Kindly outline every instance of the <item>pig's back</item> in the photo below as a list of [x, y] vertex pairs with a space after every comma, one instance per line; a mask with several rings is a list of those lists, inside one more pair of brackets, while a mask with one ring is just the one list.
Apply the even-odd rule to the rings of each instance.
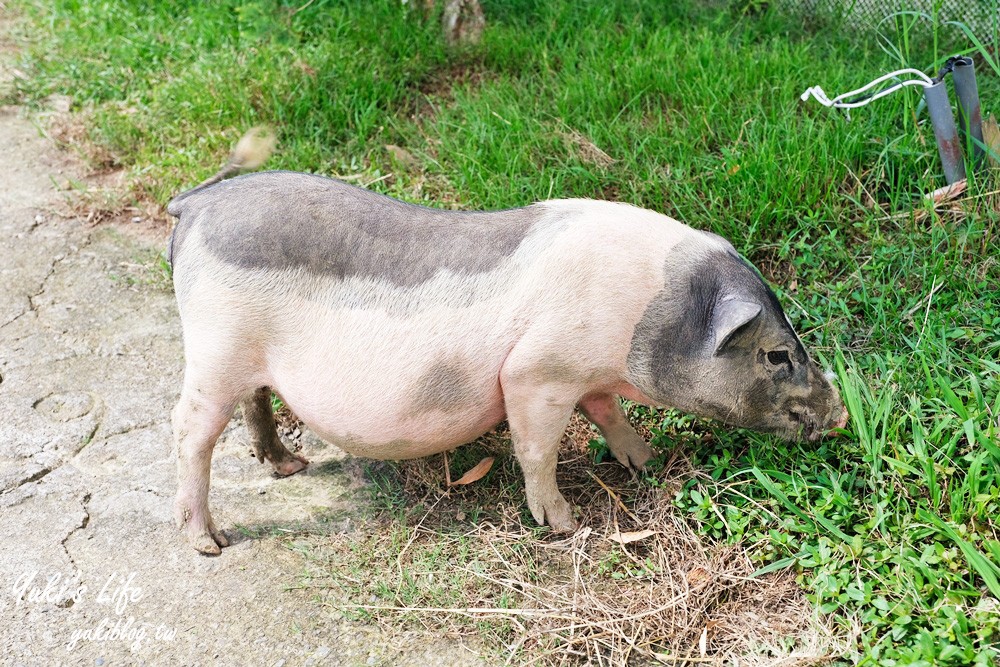
[[176, 197], [167, 209], [180, 218], [171, 240], [171, 260], [183, 254], [191, 233], [198, 231], [202, 249], [226, 264], [250, 270], [301, 270], [318, 277], [337, 279], [355, 277], [377, 279], [405, 288], [421, 284], [440, 271], [470, 275], [490, 271], [513, 253], [544, 215], [539, 207], [483, 212], [449, 211], [410, 204], [329, 178], [291, 172], [265, 172], [239, 177]]

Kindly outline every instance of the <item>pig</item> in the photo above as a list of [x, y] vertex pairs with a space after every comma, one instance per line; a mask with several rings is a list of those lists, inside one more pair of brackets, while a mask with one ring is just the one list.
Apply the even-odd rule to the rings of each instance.
[[228, 542], [211, 517], [208, 500], [211, 455], [220, 433], [241, 405], [254, 451], [281, 476], [300, 472], [309, 461], [289, 451], [278, 438], [269, 398], [273, 390], [312, 431], [352, 455], [384, 460], [422, 457], [450, 450], [491, 430], [504, 419], [509, 421], [514, 453], [524, 475], [527, 506], [536, 521], [557, 531], [575, 530], [573, 510], [556, 485], [557, 450], [575, 408], [596, 425], [618, 462], [638, 469], [651, 457], [651, 450], [626, 419], [618, 397], [653, 406], [668, 406], [735, 426], [811, 441], [846, 423], [847, 414], [837, 391], [808, 355], [771, 289], [726, 240], [655, 212], [620, 203], [579, 199], [545, 201], [522, 208], [483, 212], [442, 210], [414, 205], [319, 175], [273, 171], [215, 179], [170, 201], [167, 212], [178, 218], [168, 246], [183, 334], [185, 367], [182, 391], [172, 415], [178, 474], [175, 519], [196, 551], [216, 555]]

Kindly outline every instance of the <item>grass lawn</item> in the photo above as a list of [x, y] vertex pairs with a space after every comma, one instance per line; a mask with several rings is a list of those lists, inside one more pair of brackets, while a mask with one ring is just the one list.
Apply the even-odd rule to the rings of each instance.
[[[640, 481], [621, 481], [620, 500], [637, 508], [681, 458], [689, 469], [661, 498], [674, 517], [715, 548], [738, 548], [761, 577], [789, 573], [843, 641], [836, 658], [865, 665], [996, 665], [1000, 659], [1000, 201], [992, 175], [978, 176], [959, 199], [935, 207], [922, 197], [944, 184], [932, 134], [913, 88], [853, 111], [850, 118], [797, 98], [809, 85], [840, 93], [902, 66], [934, 71], [947, 55], [921, 19], [883, 28], [882, 38], [826, 20], [740, 11], [737, 5], [649, 0], [482, 0], [488, 24], [480, 45], [452, 48], [443, 43], [436, 18], [424, 18], [420, 2], [331, 0], [114, 3], [92, 0], [13, 1], [23, 74], [6, 94], [8, 101], [40, 106], [51, 93], [70, 96], [79, 141], [97, 168], [124, 168], [132, 176], [132, 196], [161, 203], [216, 170], [234, 141], [251, 125], [269, 124], [279, 133], [279, 148], [267, 167], [331, 174], [416, 203], [463, 208], [507, 208], [547, 198], [587, 197], [627, 201], [727, 236], [769, 278], [806, 345], [835, 370], [851, 415], [849, 435], [817, 444], [787, 443], [665, 411], [629, 406], [661, 455]], [[413, 517], [407, 474], [396, 472], [377, 488], [390, 522], [391, 569], [420, 553], [424, 569], [470, 561], [477, 541], [454, 530], [436, 541]], [[658, 577], [657, 567], [643, 565], [644, 545], [607, 549], [587, 576], [642, 588]], [[463, 499], [462, 520], [502, 522], [493, 493], [518, 483], [510, 456], [477, 485], [488, 490]], [[454, 597], [429, 601], [418, 577], [368, 593], [389, 602], [438, 607], [457, 605]], [[1000, 90], [996, 69], [976, 55], [984, 111], [997, 110]], [[493, 582], [479, 605], [518, 606], [518, 593]], [[490, 637], [515, 637], [527, 621], [507, 618]], [[677, 645], [662, 637], [645, 646], [684, 662]], [[527, 562], [525, 547], [508, 546], [503, 562]], [[544, 570], [536, 560], [526, 571], [544, 585]], [[600, 459], [603, 445], [594, 435], [588, 454]], [[549, 658], [558, 654], [561, 636], [547, 646]], [[375, 572], [386, 564], [358, 558]]]

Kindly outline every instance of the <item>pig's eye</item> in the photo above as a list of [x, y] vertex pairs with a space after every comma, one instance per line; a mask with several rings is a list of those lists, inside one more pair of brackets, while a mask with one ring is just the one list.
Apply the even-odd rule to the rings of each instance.
[[767, 359], [769, 363], [776, 366], [790, 363], [789, 353], [784, 350], [767, 351]]

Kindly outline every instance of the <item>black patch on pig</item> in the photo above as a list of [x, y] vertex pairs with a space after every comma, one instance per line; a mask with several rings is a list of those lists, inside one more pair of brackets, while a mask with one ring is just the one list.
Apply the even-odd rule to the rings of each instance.
[[197, 226], [209, 252], [220, 260], [246, 269], [263, 270], [303, 269], [312, 274], [342, 279], [352, 277], [382, 279], [403, 287], [421, 284], [442, 270], [465, 274], [487, 273], [515, 251], [539, 220], [543, 210], [534, 207], [488, 212], [445, 211], [414, 205], [338, 181], [314, 175], [278, 171], [250, 174], [178, 196], [168, 205], [180, 218], [171, 240], [172, 257], [180, 254], [191, 228]]
[[[798, 340], [785, 318], [777, 297], [752, 266], [726, 242], [724, 248], [707, 246], [703, 237], [695, 237], [678, 244], [668, 255], [665, 266], [665, 286], [650, 303], [634, 330], [627, 364], [631, 376], [646, 387], [640, 386], [650, 396], [675, 406], [694, 409], [690, 402], [693, 387], [699, 383], [706, 368], [704, 362], [713, 355], [716, 336], [712, 330], [713, 312], [719, 299], [733, 297], [761, 305], [763, 310], [756, 322], [772, 322], [786, 330], [793, 340]], [[696, 406], [711, 411], [725, 410], [720, 404]], [[752, 333], [759, 324], [751, 324], [747, 333]]]
[[464, 408], [475, 395], [475, 389], [467, 369], [468, 365], [457, 360], [436, 362], [420, 377], [416, 384], [415, 390], [414, 412], [421, 413], [438, 410], [448, 412]]

